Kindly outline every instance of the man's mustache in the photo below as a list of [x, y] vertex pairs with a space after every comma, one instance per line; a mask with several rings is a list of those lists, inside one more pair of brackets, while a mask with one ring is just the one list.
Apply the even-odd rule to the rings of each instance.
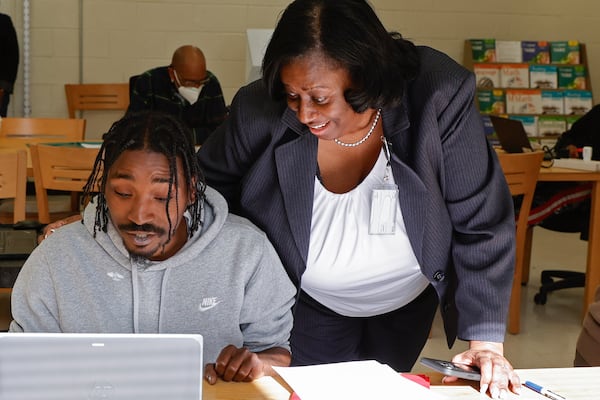
[[163, 234], [166, 232], [164, 229], [154, 225], [150, 224], [145, 224], [139, 225], [134, 223], [131, 223], [127, 224], [121, 224], [118, 226], [120, 230], [125, 231], [131, 231], [150, 232], [159, 234]]

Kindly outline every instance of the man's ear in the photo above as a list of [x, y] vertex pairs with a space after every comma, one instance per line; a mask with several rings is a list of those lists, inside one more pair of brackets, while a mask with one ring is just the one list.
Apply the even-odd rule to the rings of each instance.
[[170, 80], [174, 85], [175, 83], [175, 78], [173, 65], [172, 67], [171, 65], [167, 67], [168, 75], [169, 73]]

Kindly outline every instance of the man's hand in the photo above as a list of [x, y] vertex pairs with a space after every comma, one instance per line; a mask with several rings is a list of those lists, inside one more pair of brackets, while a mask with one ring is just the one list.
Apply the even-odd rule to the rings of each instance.
[[238, 348], [232, 345], [228, 345], [222, 350], [217, 359], [215, 364], [207, 364], [205, 367], [205, 378], [209, 384], [215, 384], [218, 378], [227, 381], [248, 382], [264, 376], [273, 375], [273, 371], [272, 366], [289, 366], [291, 358], [290, 352], [285, 349], [277, 347], [258, 353], [254, 353], [245, 348]]

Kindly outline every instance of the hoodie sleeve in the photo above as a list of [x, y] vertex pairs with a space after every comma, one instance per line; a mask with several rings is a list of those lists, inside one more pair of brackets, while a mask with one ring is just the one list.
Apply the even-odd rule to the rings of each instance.
[[11, 308], [13, 319], [9, 328], [9, 332], [61, 332], [58, 315], [58, 309], [55, 294], [55, 290], [48, 267], [48, 263], [45, 257], [44, 247], [40, 246], [33, 251], [19, 273], [11, 294]]
[[290, 350], [289, 339], [293, 321], [291, 308], [293, 304], [296, 290], [286, 273], [273, 247], [265, 237], [263, 241], [263, 252], [254, 273], [250, 278], [246, 286], [246, 291], [242, 308], [240, 324], [243, 335], [244, 345], [254, 352], [258, 352], [275, 347], [280, 347]]

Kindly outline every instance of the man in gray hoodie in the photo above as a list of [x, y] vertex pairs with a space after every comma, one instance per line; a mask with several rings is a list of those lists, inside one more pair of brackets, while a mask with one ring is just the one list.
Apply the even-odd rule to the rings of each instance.
[[92, 173], [84, 189], [84, 198], [92, 199], [84, 211], [82, 223], [72, 223], [58, 230], [35, 249], [21, 270], [12, 292], [12, 332], [201, 333], [205, 342], [205, 379], [214, 384], [219, 377], [225, 380], [246, 381], [273, 373], [271, 366], [288, 366], [290, 361], [289, 339], [295, 290], [265, 234], [245, 219], [229, 214], [226, 201], [219, 193], [204, 184], [187, 128], [172, 116], [145, 112], [128, 115], [116, 122], [106, 134]]

